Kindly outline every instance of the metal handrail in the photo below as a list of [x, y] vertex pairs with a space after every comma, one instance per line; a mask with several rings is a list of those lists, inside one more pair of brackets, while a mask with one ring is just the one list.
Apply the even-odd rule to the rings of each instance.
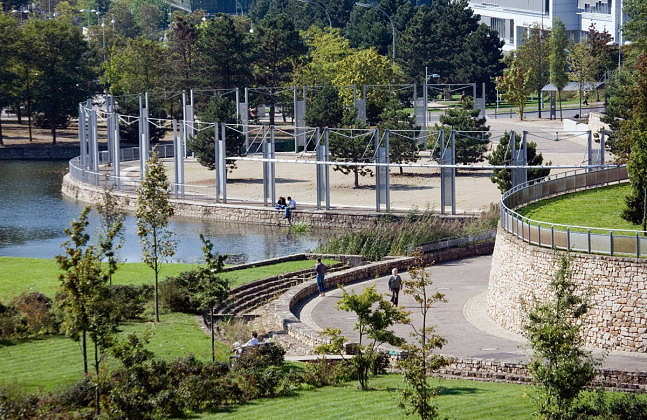
[[[645, 254], [641, 249], [647, 249], [647, 231], [626, 229], [608, 228], [564, 224], [535, 220], [520, 214], [515, 210], [534, 202], [558, 195], [609, 184], [622, 182], [627, 179], [626, 173], [621, 172], [627, 167], [619, 167], [593, 171], [570, 171], [526, 182], [510, 189], [503, 194], [500, 203], [501, 219], [500, 224], [503, 229], [530, 244], [559, 249], [614, 255], [619, 254], [639, 257]], [[529, 190], [534, 187], [561, 179], [565, 179], [573, 178], [573, 186], [565, 185], [560, 190], [545, 194], [544, 188], [530, 193], [531, 197], [524, 197], [524, 191]], [[586, 177], [587, 175], [598, 176], [603, 179], [595, 179], [593, 183], [585, 179], [585, 183], [577, 182], [577, 177]], [[520, 200], [510, 204], [512, 198]], [[542, 233], [549, 236], [542, 238]]]

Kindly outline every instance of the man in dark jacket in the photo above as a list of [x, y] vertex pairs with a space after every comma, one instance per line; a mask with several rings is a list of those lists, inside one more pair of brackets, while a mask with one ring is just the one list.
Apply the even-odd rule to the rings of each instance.
[[401, 286], [402, 282], [401, 278], [398, 273], [398, 269], [393, 267], [392, 274], [388, 280], [388, 285], [390, 290], [392, 294], [391, 300], [390, 300], [393, 305], [398, 306], [398, 299]]

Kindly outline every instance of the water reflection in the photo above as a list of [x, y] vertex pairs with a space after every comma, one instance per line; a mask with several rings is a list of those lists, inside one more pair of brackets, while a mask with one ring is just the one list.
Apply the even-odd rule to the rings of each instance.
[[[0, 256], [14, 256], [50, 258], [60, 253], [65, 229], [73, 218], [77, 217], [82, 205], [63, 199], [60, 192], [61, 180], [66, 171], [67, 162], [59, 161], [0, 161]], [[213, 240], [217, 252], [237, 256], [248, 261], [252, 261], [306, 251], [315, 248], [326, 235], [325, 230], [305, 235], [291, 235], [284, 229], [261, 226], [208, 222], [177, 218], [170, 224], [179, 244], [174, 261], [191, 262], [197, 261], [200, 255], [199, 233], [203, 234]], [[129, 261], [137, 261], [141, 259], [134, 217], [128, 216], [126, 220], [125, 241], [119, 257]], [[92, 216], [90, 229], [92, 233], [97, 229], [96, 216]]]

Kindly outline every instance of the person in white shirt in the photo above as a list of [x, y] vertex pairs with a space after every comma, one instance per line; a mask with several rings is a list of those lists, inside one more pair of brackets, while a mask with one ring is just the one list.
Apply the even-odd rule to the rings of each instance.
[[241, 347], [251, 347], [256, 346], [260, 344], [260, 342], [258, 339], [258, 335], [256, 331], [252, 332], [252, 338]]
[[289, 221], [287, 222], [291, 223], [292, 213], [293, 210], [295, 210], [297, 205], [295, 200], [291, 198], [293, 197], [288, 196], [288, 198], [287, 205], [285, 209], [285, 218]]

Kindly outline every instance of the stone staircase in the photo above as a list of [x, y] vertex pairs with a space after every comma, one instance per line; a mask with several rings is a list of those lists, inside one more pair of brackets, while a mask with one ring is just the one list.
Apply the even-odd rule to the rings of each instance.
[[[314, 277], [313, 268], [299, 271], [273, 277], [250, 283], [231, 290], [229, 297], [226, 301], [215, 309], [215, 320], [236, 317], [250, 318], [254, 316], [251, 311], [276, 298], [290, 288], [299, 284], [309, 281], [314, 281]], [[349, 266], [340, 262], [329, 267], [329, 274], [345, 269]], [[204, 314], [205, 322], [208, 322], [209, 314]]]

